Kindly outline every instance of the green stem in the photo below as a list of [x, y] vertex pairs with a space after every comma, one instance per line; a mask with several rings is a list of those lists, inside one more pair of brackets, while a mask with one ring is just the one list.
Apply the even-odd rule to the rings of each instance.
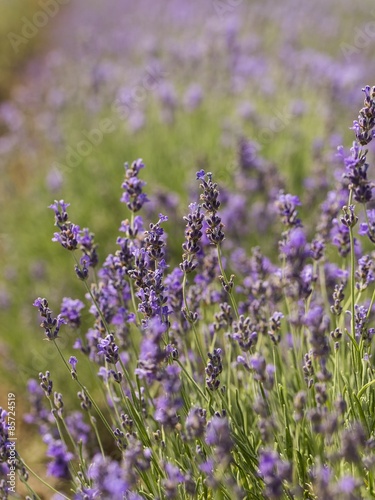
[[95, 417], [91, 415], [90, 410], [88, 412], [91, 424], [94, 430], [95, 434], [96, 435], [100, 450], [103, 457], [105, 460], [105, 455], [99, 432], [97, 427]]
[[[222, 263], [221, 252], [221, 248], [219, 244], [217, 246], [216, 244], [218, 259], [220, 270], [221, 273], [227, 285], [228, 285], [229, 281], [227, 277]], [[235, 313], [237, 320], [239, 319], [239, 315], [236, 301], [235, 300], [232, 290], [231, 289], [228, 293], [232, 304], [233, 309]]]
[[[66, 500], [71, 500], [67, 497], [62, 493], [58, 491], [45, 481], [37, 474], [25, 463], [23, 459], [22, 458], [22, 462], [26, 469], [44, 485], [52, 491], [61, 497]], [[40, 498], [39, 495], [38, 498]]]
[[363, 386], [357, 394], [357, 395], [358, 400], [366, 390], [370, 387], [375, 384], [375, 379], [372, 380]]
[[207, 403], [209, 401], [207, 397], [192, 377], [187, 371], [180, 361], [178, 360], [176, 360], [177, 363], [181, 368], [185, 374], [204, 399]]
[[[100, 409], [92, 397], [88, 390], [79, 380], [77, 376], [74, 379], [83, 391], [86, 393], [95, 409], [100, 417], [103, 423], [112, 436], [113, 436], [113, 431], [110, 426]], [[53, 342], [56, 347], [59, 354], [70, 374], [72, 372], [60, 349], [57, 344], [55, 339], [53, 339]]]
[[[353, 230], [351, 226], [349, 229], [350, 241], [350, 284], [351, 306], [351, 330], [352, 336], [355, 340], [355, 264], [354, 241]], [[349, 203], [351, 200], [352, 191], [351, 193]]]
[[[190, 321], [190, 310], [187, 302], [186, 291], [187, 277], [186, 273], [184, 273], [183, 282], [182, 286], [183, 300], [185, 307], [188, 321], [189, 321], [192, 326], [194, 334], [197, 347], [201, 358], [204, 363], [205, 360], [205, 356], [204, 356], [199, 337], [194, 323]], [[188, 356], [188, 353], [186, 353], [186, 356]]]

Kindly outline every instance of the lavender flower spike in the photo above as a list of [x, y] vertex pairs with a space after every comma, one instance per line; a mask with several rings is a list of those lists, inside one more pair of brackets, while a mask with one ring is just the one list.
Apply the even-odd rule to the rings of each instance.
[[80, 231], [80, 227], [72, 223], [68, 219], [68, 215], [65, 209], [70, 205], [62, 200], [56, 201], [48, 207], [55, 211], [55, 225], [59, 228], [60, 232], [54, 233], [54, 238], [51, 240], [54, 241], [59, 242], [62, 246], [68, 250], [75, 250], [78, 245], [78, 239]]
[[44, 328], [47, 340], [54, 340], [58, 338], [58, 334], [60, 330], [61, 325], [67, 323], [66, 319], [60, 314], [55, 318], [52, 317], [52, 312], [48, 306], [48, 301], [44, 298], [39, 298], [34, 301], [33, 306], [38, 307], [41, 317], [44, 318], [40, 326]]
[[135, 213], [141, 209], [144, 203], [149, 201], [146, 194], [142, 192], [143, 188], [146, 184], [146, 181], [141, 181], [138, 177], [139, 171], [144, 168], [144, 164], [142, 159], [138, 159], [132, 163], [130, 167], [129, 167], [128, 163], [125, 163], [125, 179], [122, 185], [124, 192], [121, 198], [121, 202], [126, 203], [129, 209], [130, 210]]

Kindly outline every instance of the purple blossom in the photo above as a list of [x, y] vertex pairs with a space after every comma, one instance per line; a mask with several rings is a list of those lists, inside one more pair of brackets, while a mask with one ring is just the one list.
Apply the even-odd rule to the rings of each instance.
[[78, 443], [81, 442], [85, 444], [89, 443], [91, 439], [91, 434], [92, 430], [91, 426], [84, 421], [82, 412], [78, 411], [74, 411], [65, 417], [65, 420], [70, 433], [75, 441]]
[[299, 227], [294, 228], [296, 229], [291, 229], [288, 234], [288, 238], [280, 244], [280, 248], [281, 252], [292, 259], [297, 257], [297, 254], [304, 258], [307, 257], [308, 253], [306, 246], [306, 236], [304, 230]]
[[350, 495], [350, 498], [358, 498], [352, 496], [355, 491], [360, 485], [362, 483], [356, 479], [352, 476], [347, 475], [345, 476], [344, 476], [339, 480], [335, 486], [335, 492], [339, 495], [344, 495], [343, 499]]
[[101, 454], [96, 454], [93, 458], [89, 470], [88, 475], [92, 482], [92, 488], [97, 496], [97, 498], [105, 498], [122, 499], [129, 488], [129, 484], [125, 477], [125, 470], [119, 462], [107, 458], [103, 458]]
[[123, 455], [123, 460], [122, 469], [125, 473], [125, 478], [129, 486], [130, 487], [134, 487], [137, 483], [139, 479], [139, 471], [147, 471], [150, 467], [152, 452], [150, 448], [145, 448], [140, 441], [133, 436], [129, 436], [128, 441], [128, 445]]
[[205, 440], [206, 444], [215, 448], [215, 455], [219, 463], [224, 464], [228, 464], [232, 461], [231, 452], [233, 445], [230, 430], [229, 423], [226, 417], [214, 415], [207, 425]]
[[206, 410], [201, 408], [193, 407], [189, 412], [186, 419], [185, 424], [186, 432], [189, 439], [193, 439], [202, 437], [205, 431], [207, 422], [206, 419]]
[[142, 192], [143, 188], [147, 182], [139, 180], [138, 175], [140, 171], [144, 166], [142, 159], [138, 159], [132, 163], [130, 167], [129, 167], [128, 163], [125, 163], [125, 180], [122, 185], [124, 192], [121, 198], [121, 202], [125, 203], [131, 211], [135, 213], [141, 209], [144, 204], [149, 201], [146, 194]]
[[107, 362], [111, 364], [116, 364], [119, 359], [119, 349], [114, 340], [114, 334], [108, 334], [104, 339], [100, 339], [97, 346], [98, 350], [98, 354], [104, 355]]
[[54, 233], [54, 238], [51, 240], [54, 241], [59, 242], [62, 246], [68, 250], [75, 250], [79, 244], [77, 240], [80, 232], [80, 227], [72, 223], [68, 219], [68, 215], [66, 209], [69, 205], [62, 200], [61, 199], [48, 207], [54, 210], [55, 216], [55, 225], [59, 228], [60, 232], [58, 233]]
[[214, 349], [212, 353], [209, 352], [207, 353], [209, 360], [205, 369], [206, 377], [206, 383], [208, 388], [212, 391], [214, 391], [218, 389], [220, 385], [219, 375], [221, 374], [222, 370], [222, 361], [221, 354], [222, 350], [219, 348]]
[[80, 311], [84, 308], [83, 302], [78, 299], [72, 299], [65, 296], [62, 301], [61, 308], [61, 315], [66, 318], [68, 325], [74, 327], [80, 327], [81, 317]]
[[244, 315], [240, 315], [238, 321], [233, 321], [232, 327], [233, 333], [230, 337], [236, 340], [243, 351], [249, 351], [252, 347], [256, 345], [258, 338], [258, 333], [254, 329], [255, 326], [250, 317], [245, 317]]
[[77, 237], [77, 241], [81, 250], [86, 258], [86, 265], [89, 267], [95, 267], [98, 263], [97, 246], [94, 242], [94, 234], [90, 232], [88, 228], [83, 228], [80, 232]]
[[272, 389], [274, 382], [274, 377], [275, 369], [274, 365], [267, 364], [265, 358], [258, 353], [256, 353], [250, 357], [249, 362], [246, 362], [244, 358], [238, 357], [241, 358], [236, 360], [245, 366], [247, 366], [253, 370], [255, 380], [262, 382], [265, 388], [269, 390]]
[[41, 299], [40, 297], [34, 301], [33, 306], [38, 308], [41, 316], [43, 320], [40, 325], [45, 331], [46, 336], [48, 340], [55, 340], [58, 336], [60, 329], [62, 325], [67, 323], [66, 319], [60, 314], [55, 318], [52, 317], [52, 312], [48, 306], [48, 302], [45, 298]]
[[291, 468], [289, 463], [281, 460], [277, 452], [267, 449], [260, 452], [259, 463], [259, 471], [265, 483], [265, 492], [267, 496], [273, 499], [283, 498], [283, 480], [290, 479], [291, 473]]
[[161, 343], [162, 336], [166, 330], [166, 326], [157, 316], [149, 320], [147, 327], [145, 329], [140, 351], [138, 367], [135, 371], [135, 374], [142, 378], [146, 378], [147, 382], [150, 383], [156, 379], [160, 379], [161, 375], [160, 365], [166, 359], [166, 353], [161, 347], [160, 343]]
[[355, 132], [357, 141], [362, 145], [367, 145], [373, 138], [375, 134], [373, 129], [375, 126], [375, 87], [371, 87], [368, 85], [362, 89], [365, 95], [364, 107], [360, 110], [359, 114], [358, 119], [353, 122], [353, 126], [352, 128]]
[[75, 372], [76, 372], [76, 366], [78, 362], [77, 358], [75, 356], [71, 356], [69, 359], [68, 363], [72, 366], [72, 371]]
[[51, 435], [46, 435], [44, 440], [48, 445], [47, 453], [46, 453], [48, 457], [52, 458], [47, 467], [47, 474], [53, 476], [57, 478], [66, 479], [70, 479], [69, 462], [75, 457], [72, 453], [68, 451], [65, 445], [62, 441], [58, 440], [54, 440]]
[[197, 267], [196, 254], [200, 251], [200, 247], [199, 243], [201, 239], [204, 216], [201, 212], [201, 206], [194, 203], [189, 205], [190, 213], [188, 216], [184, 216], [184, 220], [186, 221], [185, 236], [185, 241], [182, 246], [184, 252], [182, 256], [183, 261], [180, 265], [180, 269], [185, 273], [190, 273]]
[[164, 467], [167, 474], [167, 478], [163, 480], [163, 485], [165, 489], [167, 498], [170, 499], [174, 499], [178, 498], [178, 488], [179, 484], [185, 483], [186, 478], [181, 472], [179, 468], [169, 462], [167, 462]]
[[174, 428], [179, 421], [178, 410], [182, 407], [183, 403], [180, 395], [181, 385], [180, 375], [181, 369], [176, 365], [169, 365], [164, 371], [162, 382], [164, 390], [164, 394], [156, 399], [155, 404], [156, 410], [154, 416], [155, 420], [167, 427]]
[[362, 291], [366, 289], [369, 285], [375, 281], [374, 266], [373, 258], [368, 255], [365, 255], [358, 260], [358, 267], [356, 271], [355, 275], [357, 279], [356, 288]]
[[197, 179], [201, 181], [200, 186], [203, 191], [200, 196], [203, 208], [206, 212], [205, 217], [205, 221], [207, 225], [205, 232], [208, 239], [212, 244], [217, 245], [221, 243], [225, 238], [223, 231], [223, 224], [220, 217], [217, 213], [221, 204], [218, 198], [219, 192], [217, 189], [217, 184], [212, 181], [212, 173], [210, 172], [206, 173], [202, 170], [196, 173]]
[[365, 223], [360, 223], [359, 235], [363, 236], [367, 236], [374, 244], [375, 242], [375, 209], [366, 210], [367, 220]]
[[328, 317], [324, 313], [322, 306], [312, 306], [306, 314], [304, 321], [310, 332], [310, 342], [312, 346], [312, 354], [317, 357], [326, 358], [330, 351], [328, 336], [330, 321]]
[[278, 213], [281, 219], [283, 224], [290, 228], [293, 227], [297, 227], [301, 225], [301, 221], [298, 217], [297, 207], [301, 205], [299, 197], [295, 195], [287, 194], [280, 192], [277, 199], [275, 203]]
[[332, 242], [338, 249], [340, 256], [345, 257], [349, 254], [350, 250], [350, 237], [349, 228], [343, 224], [337, 219], [333, 219], [332, 223], [332, 227], [330, 235]]
[[68, 221], [68, 215], [66, 211], [67, 207], [71, 206], [70, 205], [69, 203], [65, 203], [63, 199], [59, 201], [55, 200], [56, 201], [47, 208], [49, 208], [53, 210], [55, 214], [55, 219], [56, 225], [63, 224]]

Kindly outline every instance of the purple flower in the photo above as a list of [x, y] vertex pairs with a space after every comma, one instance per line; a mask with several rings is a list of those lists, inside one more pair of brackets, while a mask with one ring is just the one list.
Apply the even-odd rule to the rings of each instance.
[[301, 225], [301, 221], [298, 217], [297, 206], [300, 206], [301, 204], [299, 197], [295, 195], [287, 194], [280, 192], [278, 197], [275, 203], [276, 207], [283, 224], [290, 228], [293, 227], [297, 227]]
[[54, 237], [51, 241], [56, 241], [60, 243], [63, 247], [69, 250], [76, 250], [78, 243], [77, 239], [80, 232], [80, 227], [72, 223], [68, 219], [68, 215], [65, 209], [70, 205], [61, 200], [60, 200], [49, 206], [55, 213], [55, 224], [59, 229], [61, 233], [54, 233]]
[[255, 325], [254, 324], [249, 316], [240, 315], [238, 321], [233, 321], [232, 326], [233, 333], [230, 337], [237, 341], [239, 345], [243, 351], [249, 351], [252, 347], [256, 345], [258, 338], [258, 333], [254, 329]]
[[186, 432], [189, 439], [193, 439], [202, 437], [205, 431], [206, 425], [206, 410], [201, 408], [193, 407], [189, 412], [186, 419], [185, 424]]
[[98, 454], [93, 457], [88, 473], [89, 478], [92, 480], [92, 489], [96, 491], [97, 498], [110, 498], [115, 500], [124, 498], [124, 494], [129, 490], [129, 484], [125, 477], [125, 470], [119, 462], [107, 458], [103, 458], [101, 454]]
[[40, 325], [44, 330], [48, 340], [54, 340], [58, 338], [58, 334], [62, 325], [67, 323], [66, 319], [60, 314], [55, 318], [52, 317], [52, 312], [48, 306], [48, 301], [44, 298], [39, 298], [34, 301], [33, 306], [38, 307], [40, 314], [43, 319], [42, 323]]
[[180, 269], [185, 273], [190, 273], [197, 267], [196, 255], [200, 250], [199, 242], [200, 242], [202, 235], [202, 229], [204, 216], [201, 212], [201, 205], [191, 203], [189, 206], [191, 212], [188, 216], [184, 216], [184, 220], [186, 221], [185, 236], [185, 241], [182, 246], [184, 252], [182, 256], [183, 261], [180, 265]]
[[357, 141], [362, 145], [366, 145], [372, 140], [375, 135], [373, 128], [375, 127], [375, 87], [371, 87], [368, 85], [361, 90], [365, 95], [364, 107], [360, 110], [359, 114], [358, 119], [353, 122], [353, 126], [352, 128], [355, 132]]
[[44, 440], [48, 445], [47, 456], [53, 459], [47, 466], [47, 474], [53, 476], [57, 478], [66, 479], [70, 479], [69, 463], [74, 457], [72, 453], [68, 451], [65, 445], [62, 441], [58, 440], [54, 440], [51, 435], [46, 435]]
[[160, 345], [162, 336], [166, 330], [166, 326], [158, 317], [154, 317], [149, 321], [147, 326], [145, 329], [140, 351], [138, 367], [135, 371], [135, 374], [141, 378], [145, 378], [150, 383], [155, 380], [160, 379], [161, 375], [160, 365], [164, 361], [166, 354]]
[[363, 223], [360, 224], [359, 235], [363, 236], [367, 236], [374, 244], [375, 242], [375, 209], [370, 209], [372, 210], [367, 210], [366, 215], [367, 213], [367, 222]]
[[150, 223], [149, 230], [144, 232], [144, 241], [149, 258], [153, 261], [159, 261], [163, 259], [165, 254], [165, 234], [164, 229], [159, 225], [162, 223], [167, 221], [168, 217], [159, 214], [159, 219], [156, 224]]
[[154, 416], [155, 420], [167, 427], [174, 428], [179, 421], [178, 410], [182, 407], [183, 403], [180, 395], [181, 385], [180, 375], [181, 369], [175, 364], [167, 366], [164, 372], [162, 382], [165, 393], [164, 395], [157, 398], [155, 403], [156, 409]]
[[365, 255], [358, 260], [358, 267], [356, 271], [355, 275], [357, 279], [356, 288], [362, 291], [366, 289], [368, 285], [375, 281], [374, 267], [374, 263], [372, 258], [368, 255]]
[[[248, 365], [254, 372], [254, 377], [256, 381], [262, 382], [266, 389], [272, 389], [274, 382], [274, 377], [275, 369], [274, 365], [267, 364], [264, 357], [258, 353], [257, 353], [250, 357]], [[244, 364], [245, 368], [247, 364], [245, 360], [240, 358], [240, 359], [236, 358], [239, 363]]]
[[71, 356], [69, 359], [68, 363], [72, 366], [72, 371], [75, 372], [76, 372], [76, 366], [78, 362], [77, 358], [75, 356]]
[[294, 258], [298, 255], [302, 257], [308, 257], [308, 252], [306, 248], [306, 236], [304, 230], [299, 227], [294, 228], [296, 229], [291, 229], [288, 234], [288, 238], [280, 244], [280, 249], [283, 254], [289, 257]]
[[115, 364], [119, 361], [119, 354], [118, 349], [119, 349], [114, 340], [114, 335], [109, 333], [104, 339], [100, 339], [97, 346], [98, 350], [98, 354], [104, 354], [105, 358], [108, 363]]
[[212, 173], [210, 172], [206, 173], [202, 170], [197, 173], [197, 179], [201, 181], [200, 186], [203, 191], [200, 196], [202, 203], [202, 207], [206, 210], [205, 219], [207, 227], [205, 231], [207, 237], [210, 243], [217, 245], [221, 243], [225, 238], [223, 230], [223, 224], [220, 217], [217, 213], [221, 204], [218, 198], [219, 192], [217, 189], [217, 184], [212, 181]]
[[356, 488], [360, 485], [360, 482], [351, 476], [343, 476], [338, 482], [336, 486], [337, 492], [340, 493], [345, 494], [349, 494], [353, 493]]
[[361, 305], [355, 304], [355, 336], [358, 341], [361, 338], [368, 344], [371, 340], [374, 334], [374, 328], [368, 328], [367, 325], [369, 321], [368, 314], [368, 310], [365, 306]]
[[67, 324], [73, 327], [79, 327], [81, 319], [80, 311], [84, 308], [83, 302], [78, 299], [73, 299], [66, 297], [62, 298], [61, 311], [61, 315], [67, 319]]
[[123, 454], [123, 460], [122, 469], [124, 472], [124, 476], [129, 486], [130, 487], [134, 487], [139, 480], [139, 471], [147, 471], [150, 467], [152, 452], [150, 448], [145, 448], [139, 440], [132, 436], [129, 436], [128, 441], [128, 445]]
[[212, 392], [218, 389], [220, 385], [219, 375], [221, 374], [222, 370], [221, 348], [213, 349], [213, 353], [207, 352], [209, 360], [205, 369], [206, 377], [206, 383], [208, 387]]
[[87, 258], [86, 262], [87, 266], [91, 267], [95, 267], [98, 263], [97, 246], [94, 242], [94, 234], [90, 232], [88, 228], [84, 228], [77, 236], [77, 240], [80, 247], [84, 254]]
[[91, 439], [91, 434], [92, 430], [91, 426], [86, 423], [83, 418], [83, 414], [79, 411], [75, 411], [65, 417], [65, 420], [70, 433], [75, 441], [77, 443], [81, 442], [85, 444], [89, 443]]
[[350, 250], [350, 239], [349, 228], [345, 225], [340, 222], [336, 217], [332, 222], [332, 227], [330, 235], [332, 242], [338, 249], [340, 256], [345, 257], [349, 254]]
[[233, 446], [233, 442], [231, 437], [229, 424], [227, 418], [215, 415], [214, 415], [207, 425], [205, 440], [207, 445], [215, 447], [215, 452], [218, 463], [228, 464], [232, 461], [231, 452]]
[[291, 469], [290, 464], [281, 460], [277, 452], [267, 449], [260, 452], [259, 463], [259, 471], [265, 482], [265, 491], [267, 496], [273, 499], [283, 498], [283, 481], [289, 479], [291, 474]]
[[320, 306], [312, 306], [307, 313], [304, 320], [306, 325], [309, 329], [310, 333], [310, 342], [312, 346], [312, 352], [315, 357], [325, 358], [330, 354], [330, 349], [328, 339], [328, 335], [330, 323], [330, 319], [324, 314], [324, 309]]
[[68, 215], [66, 211], [67, 207], [71, 205], [69, 203], [65, 203], [63, 199], [59, 201], [55, 200], [56, 201], [47, 208], [49, 208], [53, 210], [55, 214], [55, 225], [59, 225], [63, 224], [68, 221]]
[[124, 192], [121, 198], [121, 202], [126, 203], [129, 209], [130, 210], [135, 213], [141, 209], [145, 202], [149, 201], [146, 194], [142, 192], [143, 188], [146, 184], [146, 182], [142, 181], [137, 177], [140, 171], [144, 166], [142, 159], [138, 159], [132, 163], [130, 167], [129, 167], [128, 163], [125, 163], [125, 180], [122, 185]]
[[166, 497], [169, 499], [174, 499], [178, 498], [178, 488], [179, 484], [184, 483], [186, 479], [184, 475], [181, 472], [179, 468], [169, 462], [167, 462], [164, 467], [167, 474], [167, 478], [163, 480], [163, 485], [165, 489], [166, 493]]

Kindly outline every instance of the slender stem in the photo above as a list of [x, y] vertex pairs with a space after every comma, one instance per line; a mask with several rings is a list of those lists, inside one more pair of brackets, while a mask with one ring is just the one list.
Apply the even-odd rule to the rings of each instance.
[[193, 378], [188, 372], [179, 360], [176, 360], [176, 361], [181, 368], [185, 374], [189, 379], [194, 386], [205, 400], [207, 402], [209, 401], [207, 397], [203, 392], [199, 386]]
[[100, 450], [103, 457], [104, 459], [105, 457], [105, 453], [103, 447], [98, 429], [96, 424], [95, 417], [91, 415], [90, 411], [88, 411], [89, 417], [90, 417], [90, 421], [96, 435]]
[[71, 500], [67, 497], [62, 493], [58, 491], [45, 481], [37, 474], [25, 463], [23, 459], [22, 458], [22, 462], [26, 469], [44, 485], [55, 493], [61, 497], [66, 500]]
[[[349, 228], [350, 244], [350, 284], [351, 306], [351, 333], [353, 338], [355, 339], [355, 262], [354, 243], [353, 228], [351, 227]], [[351, 189], [350, 191], [349, 200], [349, 206], [351, 203], [353, 194]]]
[[190, 310], [187, 301], [186, 292], [187, 276], [185, 272], [184, 274], [182, 288], [183, 295], [183, 299], [186, 311], [188, 321], [189, 321], [192, 326], [195, 338], [195, 339], [199, 353], [203, 363], [205, 359], [198, 334], [194, 322], [190, 322]]
[[[229, 281], [226, 275], [223, 265], [221, 255], [221, 248], [219, 244], [217, 246], [216, 244], [218, 259], [220, 270], [221, 273], [227, 285]], [[231, 289], [228, 293], [237, 319], [239, 319], [239, 316], [237, 304], [233, 295], [233, 293]]]
[[357, 397], [360, 398], [365, 391], [370, 387], [375, 384], [375, 379], [372, 380], [363, 386], [357, 394]]
[[[83, 391], [86, 393], [95, 409], [100, 417], [103, 423], [112, 436], [113, 436], [113, 431], [110, 426], [100, 409], [94, 400], [86, 387], [79, 381], [78, 377], [74, 377], [74, 379]], [[60, 349], [57, 344], [55, 339], [53, 339], [53, 342], [62, 360], [69, 372], [71, 374], [71, 370]]]

